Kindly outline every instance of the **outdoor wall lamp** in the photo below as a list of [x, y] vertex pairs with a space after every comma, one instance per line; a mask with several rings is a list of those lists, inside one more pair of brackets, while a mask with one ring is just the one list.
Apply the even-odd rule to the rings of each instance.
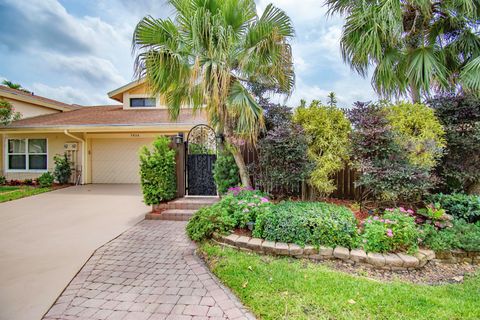
[[179, 145], [183, 143], [183, 133], [178, 133], [174, 138], [176, 144]]

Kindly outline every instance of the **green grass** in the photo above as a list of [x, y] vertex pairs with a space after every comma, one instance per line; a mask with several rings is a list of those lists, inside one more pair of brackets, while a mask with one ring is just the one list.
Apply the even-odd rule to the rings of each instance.
[[0, 203], [13, 200], [35, 195], [46, 192], [53, 190], [47, 187], [46, 188], [23, 186], [0, 186]]
[[220, 278], [223, 283], [232, 289], [247, 307], [260, 319], [437, 319], [480, 319], [480, 275], [470, 277], [462, 284], [454, 284], [438, 286], [418, 285], [401, 282], [384, 283], [335, 271], [324, 266], [305, 261], [286, 258], [275, 258], [223, 248], [206, 243], [200, 246], [200, 250], [208, 261], [213, 272]]

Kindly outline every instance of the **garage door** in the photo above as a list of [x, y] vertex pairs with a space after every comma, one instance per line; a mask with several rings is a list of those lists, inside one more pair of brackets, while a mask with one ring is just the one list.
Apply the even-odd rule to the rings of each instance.
[[138, 154], [141, 147], [152, 143], [152, 138], [144, 139], [92, 139], [92, 150], [91, 154], [92, 160], [92, 183], [140, 183], [139, 168], [139, 158]]

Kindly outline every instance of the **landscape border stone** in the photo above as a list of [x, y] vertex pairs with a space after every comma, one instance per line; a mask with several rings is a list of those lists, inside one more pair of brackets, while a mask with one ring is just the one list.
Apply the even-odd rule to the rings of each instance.
[[[404, 270], [421, 268], [427, 263], [435, 259], [435, 251], [420, 249], [415, 256], [398, 253], [399, 254], [391, 253], [384, 254], [378, 253], [367, 253], [361, 249], [356, 249], [350, 250], [347, 248], [339, 246], [335, 248], [320, 246], [318, 249], [310, 245], [303, 247], [296, 244], [270, 241], [258, 238], [254, 238], [245, 236], [240, 236], [233, 234], [223, 236], [215, 234], [214, 238], [217, 243], [245, 251], [250, 251], [263, 254], [309, 259], [313, 260], [338, 259], [354, 264], [368, 265], [375, 268], [394, 270]], [[460, 255], [464, 258], [470, 256], [464, 252]], [[476, 258], [471, 257], [472, 260]]]

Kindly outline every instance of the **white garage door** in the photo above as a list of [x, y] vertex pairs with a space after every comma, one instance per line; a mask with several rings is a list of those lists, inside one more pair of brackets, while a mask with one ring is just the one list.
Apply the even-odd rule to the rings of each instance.
[[92, 139], [92, 183], [140, 183], [139, 168], [139, 151], [142, 146], [152, 144], [153, 138], [142, 138], [140, 139]]

